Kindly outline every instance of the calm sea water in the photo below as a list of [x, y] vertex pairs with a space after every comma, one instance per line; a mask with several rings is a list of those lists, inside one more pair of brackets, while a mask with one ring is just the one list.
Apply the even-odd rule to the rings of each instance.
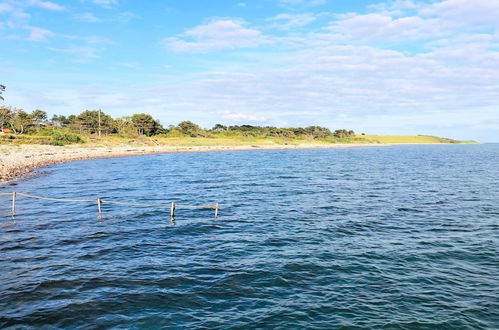
[[[499, 329], [499, 144], [480, 145], [444, 145], [277, 151], [248, 151], [157, 155], [73, 162], [44, 169], [42, 176], [18, 182], [18, 186], [3, 186], [1, 191], [17, 191], [63, 198], [103, 198], [133, 202], [222, 203], [219, 220], [213, 220], [213, 211], [177, 209], [176, 225], [169, 224], [169, 209], [156, 207], [145, 208], [104, 205], [104, 220], [98, 221], [96, 204], [71, 204], [18, 198], [18, 215], [14, 220], [7, 216], [0, 217], [0, 327], [25, 328], [216, 328], [310, 328]], [[9, 213], [9, 197], [0, 197], [1, 215]]]

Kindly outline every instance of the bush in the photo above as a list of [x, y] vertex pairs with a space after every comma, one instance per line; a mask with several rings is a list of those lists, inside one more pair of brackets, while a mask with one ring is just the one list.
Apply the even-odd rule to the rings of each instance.
[[39, 132], [39, 135], [44, 136], [48, 136], [52, 137], [52, 141], [48, 144], [54, 145], [61, 146], [68, 144], [75, 143], [84, 143], [84, 141], [78, 134], [69, 132], [62, 130], [47, 130]]

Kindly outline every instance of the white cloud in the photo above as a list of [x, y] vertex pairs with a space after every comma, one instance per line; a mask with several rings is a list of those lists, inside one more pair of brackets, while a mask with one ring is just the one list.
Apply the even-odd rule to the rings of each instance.
[[244, 23], [235, 20], [225, 19], [223, 20], [216, 20], [204, 25], [200, 25], [185, 31], [184, 33], [176, 37], [168, 38], [163, 40], [163, 44], [178, 52], [205, 52], [225, 50], [232, 50], [242, 48], [255, 48], [267, 42], [266, 38], [260, 31], [253, 29], [244, 27]]
[[118, 43], [110, 39], [104, 37], [96, 36], [88, 36], [84, 37], [78, 36], [65, 36], [66, 39], [72, 40], [70, 44], [66, 46], [60, 47], [49, 47], [48, 49], [52, 51], [60, 53], [67, 54], [69, 58], [72, 62], [83, 63], [89, 63], [101, 58], [101, 53], [103, 53], [109, 45], [110, 46], [117, 45]]
[[56, 3], [48, 1], [36, 0], [30, 0], [28, 3], [29, 5], [38, 7], [44, 9], [54, 11], [62, 11], [66, 10], [66, 8]]
[[87, 12], [84, 13], [76, 14], [73, 16], [76, 20], [89, 23], [97, 23], [102, 21], [103, 20], [97, 17], [92, 13], [88, 12]]
[[233, 112], [228, 111], [221, 113], [221, 117], [232, 121], [241, 122], [252, 122], [250, 121], [264, 122], [268, 120], [268, 118], [262, 115], [258, 115], [243, 113]]
[[448, 32], [442, 28], [441, 24], [438, 20], [432, 19], [425, 19], [418, 16], [409, 16], [397, 18], [385, 14], [371, 13], [363, 15], [353, 14], [340, 16], [338, 20], [332, 22], [330, 28], [333, 32], [338, 33], [351, 40], [360, 41], [372, 41], [415, 40], [436, 37]]
[[323, 5], [327, 3], [327, 0], [278, 0], [278, 4], [281, 6], [286, 7], [305, 6], [314, 6]]
[[118, 0], [90, 0], [95, 4], [106, 8], [110, 8], [115, 6], [118, 5]]
[[481, 26], [487, 25], [499, 28], [499, 1], [495, 0], [475, 0], [471, 1], [467, 0], [445, 0], [423, 8], [420, 12], [421, 15], [430, 16], [437, 16], [449, 23], [456, 26], [468, 25]]
[[120, 62], [122, 63], [117, 63], [118, 66], [124, 67], [132, 69], [136, 69], [140, 67], [140, 65], [138, 63], [134, 62]]
[[96, 48], [91, 46], [85, 45], [75, 45], [63, 48], [49, 47], [48, 49], [55, 52], [64, 53], [69, 54], [73, 56], [74, 62], [82, 63], [86, 63], [91, 61], [100, 57]]
[[90, 36], [86, 37], [78, 38], [84, 40], [85, 43], [92, 45], [92, 44], [95, 45], [99, 44], [102, 45], [114, 45], [118, 44], [114, 41], [110, 39], [104, 37], [96, 36]]
[[118, 14], [118, 16], [113, 20], [120, 22], [126, 23], [132, 20], [141, 18], [137, 15], [131, 12], [122, 12]]
[[288, 30], [303, 27], [313, 22], [317, 19], [316, 15], [311, 13], [295, 14], [290, 14], [282, 13], [284, 14], [279, 14], [275, 16], [268, 19], [269, 21], [274, 22], [270, 27], [282, 30]]
[[73, 15], [73, 18], [78, 21], [89, 23], [115, 22], [126, 23], [134, 19], [140, 18], [139, 16], [131, 12], [121, 12], [114, 16], [109, 18], [101, 18], [97, 16], [90, 12], [81, 13]]
[[7, 3], [0, 3], [0, 14], [2, 13], [6, 13], [10, 12], [14, 10], [14, 7], [11, 5]]
[[424, 5], [421, 3], [417, 3], [412, 0], [397, 0], [389, 2], [383, 2], [368, 6], [367, 8], [374, 12], [382, 14], [398, 16], [399, 15], [403, 15], [408, 12], [416, 10], [422, 7]]
[[48, 41], [48, 39], [55, 36], [55, 35], [52, 31], [38, 27], [29, 27], [30, 31], [30, 33], [27, 39], [27, 40], [32, 41], [40, 42], [44, 42]]

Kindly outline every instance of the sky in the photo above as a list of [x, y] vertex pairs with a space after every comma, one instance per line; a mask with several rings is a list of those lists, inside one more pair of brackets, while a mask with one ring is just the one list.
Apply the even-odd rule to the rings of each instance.
[[391, 1], [353, 0], [144, 0], [0, 0], [0, 83], [7, 87], [2, 104], [27, 110], [42, 109], [52, 114], [77, 114], [87, 109], [100, 109], [115, 117], [148, 112], [167, 126], [188, 119], [208, 129], [217, 123], [232, 125], [242, 124], [289, 127], [319, 125], [333, 129], [344, 128], [367, 134], [419, 134], [478, 140], [484, 142], [499, 142], [499, 0], [395, 0]]

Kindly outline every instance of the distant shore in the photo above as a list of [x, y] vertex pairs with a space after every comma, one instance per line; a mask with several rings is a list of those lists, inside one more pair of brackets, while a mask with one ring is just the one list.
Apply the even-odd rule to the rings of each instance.
[[390, 144], [355, 144], [303, 144], [275, 145], [251, 145], [229, 146], [114, 146], [110, 147], [94, 146], [90, 146], [84, 147], [72, 145], [62, 147], [46, 145], [0, 145], [0, 182], [4, 182], [25, 176], [40, 168], [60, 163], [88, 159], [121, 157], [154, 154], [171, 153], [194, 152], [230, 151], [245, 150], [264, 150], [299, 149], [338, 148], [390, 146]]

